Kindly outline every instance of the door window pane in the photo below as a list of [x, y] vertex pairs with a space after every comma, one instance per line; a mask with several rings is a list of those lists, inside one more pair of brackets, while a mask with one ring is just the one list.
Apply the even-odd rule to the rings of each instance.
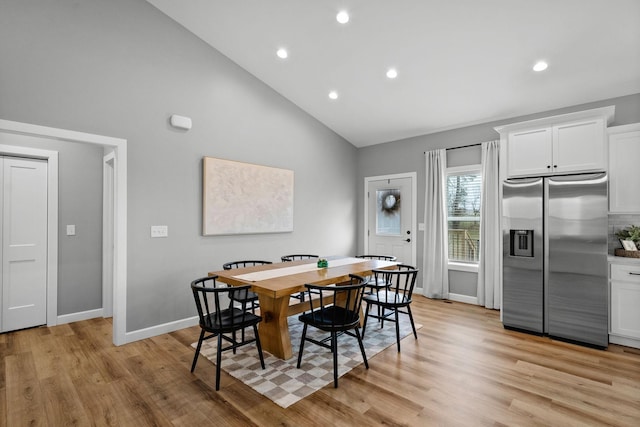
[[462, 172], [448, 175], [447, 180], [448, 218], [448, 232], [449, 260], [456, 261], [477, 263], [479, 259], [479, 240], [481, 181], [481, 176], [479, 172]]
[[401, 235], [401, 197], [399, 189], [385, 189], [376, 191], [376, 233], [380, 235]]

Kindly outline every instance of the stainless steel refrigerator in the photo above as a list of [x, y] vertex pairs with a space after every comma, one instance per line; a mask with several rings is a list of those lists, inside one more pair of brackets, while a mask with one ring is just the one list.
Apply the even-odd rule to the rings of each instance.
[[607, 347], [608, 340], [607, 221], [608, 217], [607, 178], [605, 173], [559, 176], [543, 178], [529, 178], [506, 180], [503, 185], [503, 323], [505, 327], [556, 337], [599, 347]]

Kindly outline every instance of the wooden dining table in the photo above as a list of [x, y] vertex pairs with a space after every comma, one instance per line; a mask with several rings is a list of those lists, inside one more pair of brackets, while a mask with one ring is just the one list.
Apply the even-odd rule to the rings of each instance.
[[317, 268], [317, 259], [312, 259], [255, 266], [229, 270], [211, 271], [208, 275], [218, 277], [218, 281], [234, 286], [251, 285], [251, 290], [258, 295], [261, 315], [263, 319], [259, 326], [260, 339], [263, 349], [281, 359], [288, 359], [292, 357], [292, 348], [288, 324], [288, 317], [310, 309], [309, 301], [300, 301], [290, 298], [294, 294], [305, 291], [304, 284], [328, 285], [344, 283], [350, 280], [349, 275], [369, 276], [374, 269], [392, 269], [399, 263], [389, 261], [364, 259], [348, 257], [328, 257], [328, 268]]

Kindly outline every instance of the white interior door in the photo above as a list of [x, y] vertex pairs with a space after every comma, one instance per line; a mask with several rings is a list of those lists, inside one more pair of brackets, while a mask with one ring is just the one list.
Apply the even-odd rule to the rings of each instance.
[[0, 187], [2, 203], [2, 319], [1, 328], [2, 332], [46, 324], [47, 320], [47, 166], [46, 160], [23, 159], [4, 157], [2, 161], [2, 181]]
[[409, 176], [391, 177], [380, 179], [371, 179], [367, 181], [367, 206], [366, 252], [372, 255], [391, 255], [396, 256], [399, 262], [411, 265], [415, 264], [415, 232], [414, 228], [415, 208], [413, 185], [414, 178]]

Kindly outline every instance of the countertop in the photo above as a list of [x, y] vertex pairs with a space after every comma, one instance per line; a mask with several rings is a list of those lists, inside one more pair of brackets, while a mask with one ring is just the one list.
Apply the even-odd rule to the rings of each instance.
[[640, 258], [625, 257], [610, 255], [608, 255], [608, 262], [610, 263], [621, 264], [629, 265], [640, 266]]

